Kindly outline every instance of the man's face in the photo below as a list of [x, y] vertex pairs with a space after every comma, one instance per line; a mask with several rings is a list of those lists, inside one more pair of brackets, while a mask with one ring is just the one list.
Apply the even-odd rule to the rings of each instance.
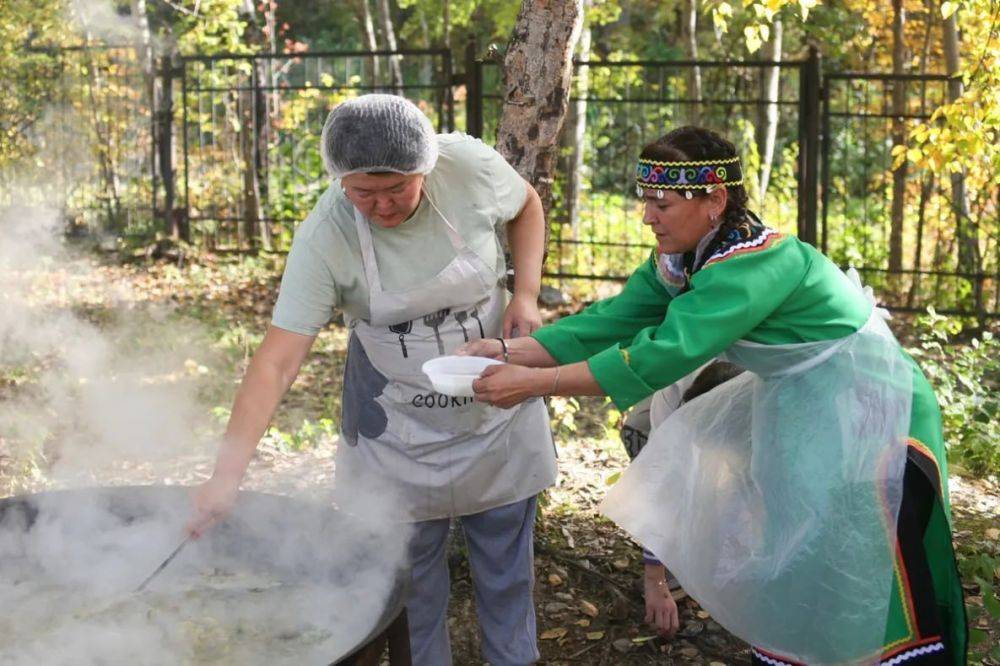
[[345, 176], [340, 180], [348, 198], [363, 215], [380, 227], [391, 228], [402, 224], [414, 213], [420, 201], [423, 175], [405, 175], [392, 173], [378, 174], [357, 173]]

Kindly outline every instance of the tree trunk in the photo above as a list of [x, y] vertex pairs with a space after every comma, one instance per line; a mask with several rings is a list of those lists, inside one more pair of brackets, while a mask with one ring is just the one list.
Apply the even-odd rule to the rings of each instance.
[[572, 54], [581, 29], [583, 19], [582, 0], [523, 0], [504, 62], [504, 103], [497, 134], [497, 149], [517, 171], [531, 183], [539, 193], [546, 213], [551, 208], [553, 175], [557, 159], [559, 133], [567, 111], [572, 73]]
[[[389, 4], [389, 0], [378, 0], [378, 4], [387, 48], [390, 51], [397, 51], [397, 45], [394, 27]], [[395, 55], [390, 55], [389, 62], [391, 79], [393, 89], [396, 94], [402, 94], [401, 87], [403, 83], [402, 70], [401, 66], [402, 62], [401, 56]]]
[[[978, 232], [970, 217], [964, 172], [951, 173], [952, 204], [955, 216], [956, 228], [956, 238], [958, 246], [958, 267], [961, 272], [980, 273], [981, 261], [978, 242]], [[957, 11], [943, 21], [943, 42], [947, 73], [953, 78], [949, 81], [949, 100], [954, 101], [963, 94], [962, 79], [958, 76], [960, 68], [959, 45], [957, 22]], [[981, 302], [982, 281], [976, 280], [974, 284], [977, 303]]]
[[[760, 201], [762, 207], [766, 195], [774, 156], [779, 115], [778, 101], [780, 88], [780, 78], [781, 68], [777, 66], [766, 69], [764, 77], [764, 98], [766, 102], [762, 110], [762, 116], [760, 124], [762, 128], [760, 145], [761, 163], [758, 188]], [[770, 52], [765, 57], [779, 63], [782, 59], [782, 53], [783, 25], [781, 19], [776, 19], [772, 26], [772, 37], [770, 45]]]
[[[259, 64], [258, 83], [270, 86], [271, 90], [270, 95], [261, 90], [256, 91], [258, 107], [257, 116], [259, 127], [257, 141], [258, 151], [257, 170], [258, 196], [261, 201], [265, 202], [269, 200], [270, 154], [268, 150], [271, 138], [275, 136], [273, 122], [280, 112], [281, 97], [280, 90], [280, 67], [275, 67], [275, 58], [269, 57]], [[277, 15], [277, 2], [271, 1], [265, 14], [267, 29], [268, 51], [273, 54], [279, 53]], [[260, 240], [265, 250], [273, 251], [273, 239], [270, 225], [264, 214], [260, 222]]]
[[[697, 25], [697, 0], [685, 0], [682, 21], [682, 37], [688, 59], [693, 60], [698, 60]], [[702, 80], [700, 67], [693, 66], [688, 69], [688, 94], [693, 103], [689, 105], [689, 121], [693, 124], [701, 124]]]
[[[587, 118], [587, 98], [589, 94], [589, 66], [580, 66], [576, 71], [576, 100], [571, 102], [569, 121], [571, 131], [564, 132], [570, 151], [570, 159], [568, 172], [566, 176], [567, 188], [566, 199], [567, 216], [575, 239], [578, 231], [582, 184], [585, 166]], [[589, 61], [591, 53], [591, 28], [585, 18], [577, 50], [580, 60]], [[584, 0], [583, 5], [584, 15], [590, 4], [590, 0]]]
[[921, 189], [917, 212], [917, 227], [916, 246], [914, 254], [913, 275], [907, 302], [907, 307], [913, 307], [915, 300], [920, 288], [920, 273], [922, 265], [923, 239], [925, 229], [926, 213], [926, 207], [932, 193], [935, 181], [934, 172], [930, 171], [921, 184]]
[[[144, 103], [152, 120], [151, 128], [154, 137], [159, 130], [156, 101], [163, 94], [159, 87], [161, 83], [156, 74], [155, 54], [149, 24], [146, 0], [131, 0], [131, 11], [139, 38], [139, 44], [137, 48], [142, 70], [143, 89], [145, 97]], [[153, 148], [148, 155], [149, 167], [153, 174], [154, 179], [160, 175], [157, 170], [157, 158], [154, 141]], [[152, 215], [156, 216], [156, 203], [154, 195]], [[167, 220], [170, 214], [167, 210]]]
[[154, 59], [155, 55], [154, 52], [152, 36], [150, 31], [146, 0], [132, 0], [131, 5], [131, 12], [136, 24], [136, 28], [139, 34], [139, 39], [141, 46], [141, 62], [144, 74], [147, 78], [151, 79], [153, 75], [155, 66]]
[[[90, 49], [85, 47], [85, 56], [86, 80], [90, 114], [96, 139], [94, 148], [97, 152], [102, 177], [104, 202], [110, 228], [118, 231], [121, 221], [121, 200], [119, 186], [119, 179], [113, 159], [113, 139], [109, 122], [101, 119], [111, 117], [109, 108], [102, 113], [100, 96], [107, 102], [107, 91], [103, 90], [104, 86], [99, 71], [99, 65]], [[93, 42], [93, 37], [88, 30], [85, 34], [85, 40], [88, 45]]]
[[443, 0], [443, 35], [445, 48], [451, 50], [451, 5], [450, 0]]
[[[431, 35], [424, 8], [420, 6], [417, 10], [422, 35], [425, 48], [429, 49], [434, 48], [434, 44]], [[425, 85], [432, 85], [434, 81], [434, 77], [431, 58], [423, 57], [421, 67], [421, 83]]]
[[[920, 290], [921, 280], [923, 242], [926, 223], [926, 206], [933, 192], [935, 181], [933, 170], [929, 170], [922, 177], [920, 199], [918, 205], [916, 240], [916, 245], [913, 257], [912, 266], [914, 271], [907, 300], [907, 307], [913, 307]], [[924, 41], [921, 52], [919, 69], [921, 75], [926, 74], [929, 55], [932, 30], [936, 13], [934, 4], [928, 0], [925, 4], [926, 13]], [[926, 113], [927, 99], [927, 86], [925, 82], [921, 88], [920, 114]]]
[[[364, 41], [368, 50], [373, 52], [378, 50], [378, 44], [375, 31], [374, 23], [368, 2], [368, 0], [358, 0], [357, 5], [359, 23], [362, 28]], [[370, 60], [370, 73], [372, 85], [377, 85], [379, 78], [379, 62], [377, 56], [372, 56]]]
[[[271, 234], [266, 221], [263, 202], [266, 192], [263, 163], [267, 145], [265, 114], [266, 100], [260, 87], [268, 80], [260, 61], [254, 60], [252, 64], [252, 72], [249, 90], [240, 91], [238, 108], [240, 121], [239, 145], [243, 175], [243, 217], [238, 236], [240, 246], [252, 246], [255, 232], [259, 232], [261, 243], [267, 250], [271, 250]], [[268, 50], [268, 42], [258, 22], [253, 1], [243, 0], [242, 12], [247, 22], [246, 42], [262, 51]]]
[[[899, 167], [893, 170], [893, 181], [890, 229], [889, 270], [892, 276], [898, 277], [902, 269], [904, 213], [907, 171], [907, 163], [904, 159]], [[893, 0], [893, 73], [898, 76], [904, 74], [906, 55], [905, 32], [905, 9], [903, 0]], [[893, 81], [892, 100], [892, 146], [906, 146], [906, 127], [904, 117], [906, 110], [906, 83], [898, 79]]]

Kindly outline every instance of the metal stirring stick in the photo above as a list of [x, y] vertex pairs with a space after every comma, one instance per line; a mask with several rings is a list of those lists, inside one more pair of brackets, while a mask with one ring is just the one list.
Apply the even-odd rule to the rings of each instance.
[[163, 562], [133, 591], [136, 592], [140, 592], [145, 589], [148, 584], [160, 573], [161, 573], [191, 540], [191, 536], [190, 535], [185, 538]]

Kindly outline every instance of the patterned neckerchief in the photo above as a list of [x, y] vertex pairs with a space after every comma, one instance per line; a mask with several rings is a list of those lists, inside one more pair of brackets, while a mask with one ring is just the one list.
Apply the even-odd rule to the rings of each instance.
[[703, 257], [719, 231], [719, 227], [714, 227], [699, 240], [694, 252], [680, 253], [660, 253], [657, 264], [659, 277], [672, 295], [677, 295], [687, 288], [694, 267], [699, 266]]

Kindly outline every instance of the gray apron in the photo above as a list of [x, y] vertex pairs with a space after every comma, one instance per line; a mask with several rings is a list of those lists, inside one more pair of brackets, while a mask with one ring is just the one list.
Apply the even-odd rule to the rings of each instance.
[[397, 497], [408, 520], [419, 521], [477, 513], [530, 497], [555, 482], [556, 463], [547, 410], [540, 399], [532, 399], [510, 410], [436, 393], [420, 368], [426, 360], [452, 352], [468, 340], [500, 336], [506, 299], [498, 271], [488, 266], [467, 244], [424, 191], [424, 195], [444, 225], [456, 257], [432, 279], [400, 291], [388, 292], [382, 286], [368, 221], [355, 208], [355, 219], [369, 291], [370, 319], [353, 321], [344, 381], [342, 437], [347, 446], [337, 447], [337, 490], [340, 497], [355, 495], [353, 484], [377, 484]]

